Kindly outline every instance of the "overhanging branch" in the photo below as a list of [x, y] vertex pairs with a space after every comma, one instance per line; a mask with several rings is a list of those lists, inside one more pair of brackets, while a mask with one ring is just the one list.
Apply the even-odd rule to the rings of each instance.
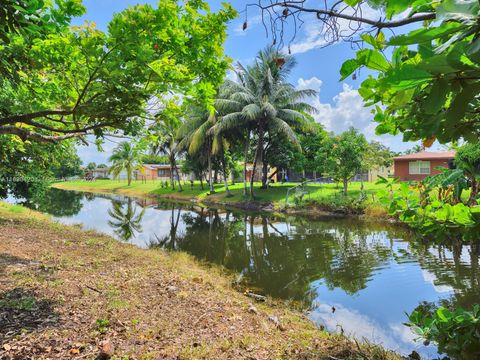
[[88, 134], [85, 132], [80, 132], [72, 134], [60, 135], [45, 135], [34, 132], [24, 128], [20, 128], [15, 126], [2, 126], [0, 129], [0, 134], [16, 135], [24, 141], [29, 140], [46, 143], [57, 143], [64, 140], [72, 138], [79, 137], [83, 136]]

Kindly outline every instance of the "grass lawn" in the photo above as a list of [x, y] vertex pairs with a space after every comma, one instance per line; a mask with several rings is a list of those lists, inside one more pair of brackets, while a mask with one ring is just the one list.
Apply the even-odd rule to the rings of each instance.
[[[227, 198], [223, 184], [215, 184], [215, 193], [210, 195], [207, 186], [204, 182], [204, 190], [198, 181], [192, 185], [187, 181], [183, 187], [183, 191], [173, 190], [169, 187], [162, 187], [160, 181], [148, 181], [144, 183], [140, 181], [133, 181], [129, 187], [125, 180], [108, 180], [84, 181], [78, 181], [60, 182], [52, 185], [56, 188], [70, 190], [76, 190], [103, 193], [115, 193], [133, 196], [157, 196], [176, 199], [206, 201], [214, 203], [233, 204], [248, 202], [250, 198], [243, 195], [243, 183], [238, 183], [230, 186], [231, 196]], [[337, 184], [310, 184], [306, 187], [307, 192], [304, 196], [304, 200], [326, 205], [333, 204], [343, 204], [354, 201], [360, 197], [361, 189], [361, 182], [350, 183], [347, 199], [343, 196], [342, 187]], [[260, 189], [260, 183], [255, 183], [256, 202], [264, 204], [270, 204], [276, 207], [280, 208], [285, 206], [287, 190], [300, 184], [296, 183], [274, 184], [268, 189]], [[372, 183], [363, 183], [364, 190], [367, 195], [367, 206], [376, 206], [376, 192], [383, 186]], [[295, 205], [295, 191], [291, 190], [289, 197], [289, 206]]]

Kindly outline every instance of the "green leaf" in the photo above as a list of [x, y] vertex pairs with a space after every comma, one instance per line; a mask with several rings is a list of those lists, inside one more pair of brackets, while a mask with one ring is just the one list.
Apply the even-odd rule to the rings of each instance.
[[392, 46], [409, 45], [430, 42], [435, 39], [442, 38], [459, 31], [463, 26], [462, 24], [454, 23], [450, 23], [438, 27], [432, 28], [420, 29], [412, 31], [408, 34], [404, 35], [395, 36], [390, 39], [387, 44]]
[[386, 75], [381, 81], [382, 85], [389, 87], [393, 90], [403, 90], [412, 88], [422, 84], [426, 82], [432, 78], [432, 75], [428, 72], [420, 69], [414, 65], [410, 64], [406, 64], [399, 68], [389, 71]]
[[341, 81], [345, 79], [352, 74], [355, 70], [359, 68], [360, 65], [358, 64], [357, 60], [353, 59], [349, 59], [344, 62], [341, 67], [340, 72], [341, 76], [342, 76], [340, 80]]
[[391, 68], [391, 65], [380, 52], [370, 49], [364, 49], [357, 52], [357, 62], [360, 64], [365, 66], [370, 69], [384, 72]]
[[446, 113], [446, 120], [453, 124], [457, 123], [464, 117], [467, 110], [469, 104], [472, 100], [480, 91], [480, 83], [466, 84], [459, 93], [455, 97], [451, 105]]
[[348, 5], [353, 7], [354, 6], [358, 5], [358, 2], [359, 4], [361, 0], [345, 0], [345, 3]]
[[422, 107], [426, 114], [435, 114], [441, 110], [445, 103], [447, 95], [450, 91], [447, 80], [441, 79], [433, 82], [433, 84], [429, 94], [423, 103]]

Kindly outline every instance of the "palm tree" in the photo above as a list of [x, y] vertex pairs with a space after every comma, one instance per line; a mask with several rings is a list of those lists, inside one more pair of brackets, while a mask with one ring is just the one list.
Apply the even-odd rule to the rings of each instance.
[[[244, 128], [246, 134], [245, 155], [247, 155], [251, 131], [257, 136], [257, 143], [250, 182], [250, 196], [254, 198], [253, 183], [258, 161], [266, 162], [264, 143], [266, 134], [271, 136], [280, 135], [300, 147], [298, 140], [292, 127], [298, 127], [307, 129], [311, 127], [307, 114], [316, 112], [316, 108], [301, 100], [318, 94], [313, 89], [298, 90], [291, 84], [287, 83], [287, 77], [296, 63], [293, 57], [284, 55], [269, 47], [258, 54], [255, 64], [246, 68], [239, 64], [237, 72], [239, 82], [225, 81], [215, 105], [221, 115], [214, 129], [219, 133], [227, 133], [233, 129]], [[246, 189], [246, 166], [247, 158], [244, 162], [244, 185]], [[267, 179], [263, 175], [262, 180], [262, 187], [265, 187]]]
[[132, 176], [134, 170], [138, 170], [143, 173], [144, 172], [139, 153], [128, 141], [120, 142], [113, 152], [108, 161], [113, 162], [109, 172], [113, 174], [116, 179], [119, 176], [121, 172], [125, 170], [127, 174], [128, 186], [132, 185], [131, 184]]
[[175, 172], [178, 182], [179, 190], [183, 191], [177, 164], [177, 160], [181, 151], [178, 145], [176, 134], [180, 125], [180, 121], [173, 121], [165, 119], [157, 126], [157, 140], [152, 144], [151, 151], [152, 155], [158, 155], [162, 154], [167, 156], [169, 160], [170, 170], [170, 178], [172, 190], [175, 190]]
[[214, 193], [212, 171], [212, 155], [220, 155], [221, 159], [225, 190], [227, 195], [230, 196], [228, 184], [227, 171], [226, 166], [225, 151], [228, 145], [225, 139], [219, 134], [211, 131], [217, 122], [217, 114], [211, 114], [204, 110], [197, 107], [192, 107], [189, 112], [188, 120], [179, 130], [178, 135], [180, 139], [180, 146], [185, 149], [191, 154], [202, 153], [207, 154], [208, 178], [210, 193]]

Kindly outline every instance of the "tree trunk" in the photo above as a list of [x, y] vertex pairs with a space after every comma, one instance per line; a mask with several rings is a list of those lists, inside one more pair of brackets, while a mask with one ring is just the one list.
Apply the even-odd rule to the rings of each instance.
[[203, 181], [203, 175], [200, 175], [200, 180], [201, 190], [204, 190]]
[[254, 198], [254, 192], [253, 187], [256, 170], [258, 157], [262, 154], [263, 146], [263, 138], [264, 134], [263, 125], [261, 124], [259, 128], [259, 132], [257, 148], [255, 154], [255, 156], [253, 164], [252, 173], [250, 181], [250, 196], [253, 201]]
[[212, 174], [212, 167], [211, 150], [209, 145], [208, 152], [208, 177], [210, 193], [214, 193], [213, 183]]
[[244, 158], [243, 180], [244, 182], [244, 193], [243, 191], [244, 196], [247, 196], [247, 170], [248, 152], [250, 140], [250, 131], [247, 131], [247, 135], [245, 143]]
[[[267, 188], [268, 170], [268, 164], [267, 162], [263, 160], [262, 163], [262, 189], [266, 189]], [[265, 159], [265, 154], [263, 154], [262, 158]]]
[[478, 189], [480, 184], [478, 183], [474, 175], [471, 178], [471, 190], [469, 198], [468, 203], [469, 206], [473, 206], [477, 204], [476, 198], [478, 194], [479, 189]]
[[132, 178], [132, 174], [131, 170], [127, 169], [127, 183], [129, 187], [131, 184]]
[[170, 178], [172, 190], [175, 190], [174, 173], [173, 161], [170, 157]]
[[343, 179], [343, 192], [346, 197], [348, 190], [348, 179]]
[[174, 159], [174, 167], [177, 177], [177, 179], [179, 187], [179, 191], [183, 191], [183, 189], [181, 183], [180, 177], [177, 165], [176, 166], [176, 162]]
[[225, 191], [227, 196], [230, 196], [230, 192], [228, 186], [228, 180], [226, 163], [224, 150], [222, 145], [221, 154], [222, 158], [222, 162], [223, 172]]

